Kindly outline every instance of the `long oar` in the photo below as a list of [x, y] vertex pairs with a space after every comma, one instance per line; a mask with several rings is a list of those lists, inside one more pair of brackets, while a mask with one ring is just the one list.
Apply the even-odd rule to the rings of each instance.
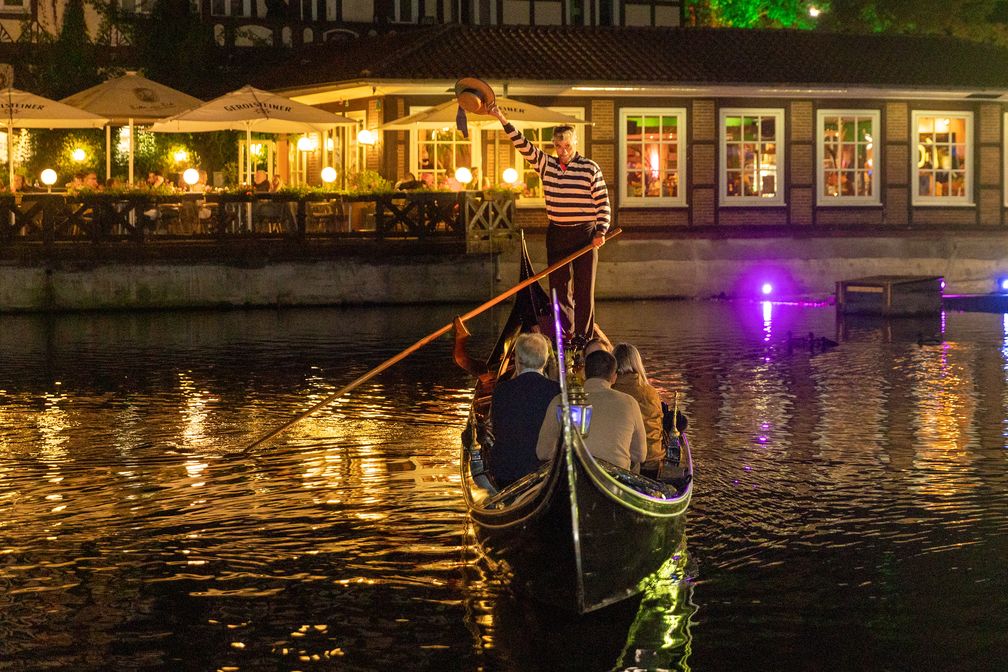
[[[251, 449], [273, 438], [363, 383], [374, 377], [451, 330], [455, 322], [451, 322], [436, 331], [429, 334], [401, 352], [351, 382], [285, 423], [248, 445], [245, 450]], [[588, 245], [518, 284], [458, 318], [463, 322], [476, 316], [557, 270], [593, 249], [594, 245]], [[615, 238], [622, 233], [622, 229], [616, 229], [607, 235], [607, 239]]]

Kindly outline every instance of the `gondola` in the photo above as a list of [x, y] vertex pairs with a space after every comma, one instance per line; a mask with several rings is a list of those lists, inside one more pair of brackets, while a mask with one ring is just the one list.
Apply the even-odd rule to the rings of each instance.
[[[480, 369], [467, 425], [463, 433], [461, 463], [463, 491], [477, 538], [487, 561], [509, 580], [512, 588], [539, 601], [579, 613], [591, 612], [639, 593], [671, 554], [684, 534], [685, 515], [692, 495], [693, 471], [690, 447], [684, 433], [672, 431], [663, 480], [653, 480], [593, 459], [575, 431], [569, 434], [555, 460], [500, 491], [484, 470], [485, 459], [493, 449], [492, 431], [489, 425], [491, 399], [495, 383], [513, 374], [512, 347], [518, 334], [537, 328], [548, 334], [551, 310], [547, 295], [536, 282], [516, 295], [512, 310], [486, 364]], [[523, 241], [521, 249], [521, 279], [531, 278], [533, 273]], [[465, 365], [457, 347], [455, 360]]]

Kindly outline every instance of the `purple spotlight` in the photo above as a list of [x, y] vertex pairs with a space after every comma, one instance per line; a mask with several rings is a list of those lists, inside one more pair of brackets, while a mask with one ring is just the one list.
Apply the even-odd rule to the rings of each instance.
[[772, 284], [768, 282], [764, 282], [761, 286], [761, 293], [764, 295], [768, 295], [773, 292], [773, 288]]
[[1008, 291], [1008, 277], [998, 278], [998, 286], [1001, 291]]
[[940, 281], [940, 288], [943, 292], [946, 287], [946, 283], [943, 277]]

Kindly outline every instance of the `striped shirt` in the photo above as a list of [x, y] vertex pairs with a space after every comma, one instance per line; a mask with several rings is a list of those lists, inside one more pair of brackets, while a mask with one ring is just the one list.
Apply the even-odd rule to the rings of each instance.
[[600, 167], [594, 162], [576, 153], [564, 170], [556, 157], [547, 154], [527, 140], [512, 124], [508, 123], [503, 128], [516, 148], [541, 177], [548, 219], [552, 224], [567, 226], [595, 222], [595, 230], [604, 233], [609, 229], [611, 212], [607, 189]]

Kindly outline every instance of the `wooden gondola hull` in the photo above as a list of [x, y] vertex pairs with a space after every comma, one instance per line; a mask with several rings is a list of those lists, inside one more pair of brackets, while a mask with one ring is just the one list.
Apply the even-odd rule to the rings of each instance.
[[581, 448], [575, 448], [564, 452], [549, 470], [519, 503], [502, 509], [471, 508], [477, 537], [488, 559], [509, 575], [513, 587], [537, 600], [580, 613], [592, 611], [640, 592], [645, 581], [664, 563], [682, 539], [690, 489], [671, 501], [646, 497], [617, 482]]

